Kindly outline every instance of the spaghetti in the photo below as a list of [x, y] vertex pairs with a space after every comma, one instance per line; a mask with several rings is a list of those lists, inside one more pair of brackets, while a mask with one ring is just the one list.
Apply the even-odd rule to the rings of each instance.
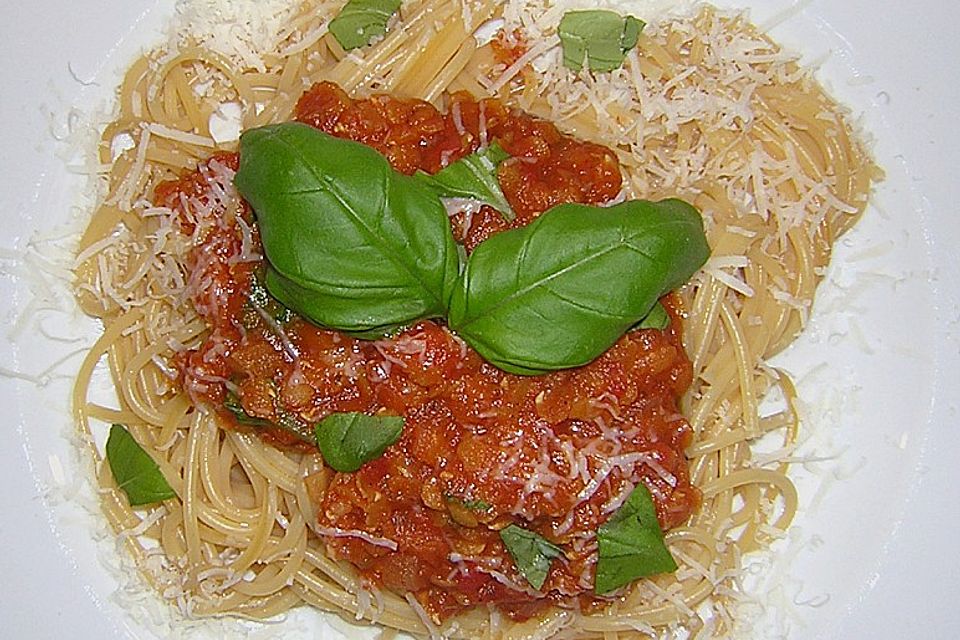
[[[118, 115], [102, 132], [99, 162], [110, 167], [104, 198], [82, 238], [77, 259], [77, 297], [84, 311], [103, 320], [105, 330], [82, 365], [73, 396], [77, 424], [88, 435], [98, 422], [124, 423], [155, 460], [179, 497], [148, 513], [130, 508], [95, 448], [105, 514], [133, 555], [149, 583], [189, 615], [232, 614], [266, 619], [303, 603], [417, 635], [475, 638], [544, 636], [575, 628], [579, 637], [629, 637], [675, 626], [729, 633], [741, 554], [765, 547], [785, 530], [797, 510], [797, 496], [784, 463], [756, 466], [750, 448], [759, 437], [775, 432], [787, 451], [797, 440], [799, 426], [790, 377], [763, 364], [801, 331], [834, 242], [861, 215], [878, 172], [852, 131], [845, 113], [796, 62], [741, 17], [703, 7], [691, 15], [649, 25], [621, 68], [608, 74], [576, 74], [560, 65], [555, 30], [560, 15], [535, 0], [509, 2], [414, 0], [404, 3], [385, 37], [368, 47], [345, 53], [325, 28], [340, 3], [308, 2], [283, 12], [274, 40], [255, 52], [249, 42], [182, 41], [177, 48], [149, 53], [131, 66], [120, 89]], [[624, 196], [653, 199], [680, 196], [703, 211], [713, 258], [679, 294], [688, 313], [684, 337], [694, 377], [683, 408], [695, 435], [689, 449], [690, 479], [703, 495], [701, 508], [666, 536], [680, 570], [636, 583], [624, 595], [593, 614], [557, 607], [525, 622], [510, 622], [493, 609], [476, 608], [439, 624], [415, 599], [380, 590], [325, 554], [315, 508], [325, 467], [319, 454], [282, 451], [250, 434], [223, 428], [216, 414], [198, 409], [172, 379], [173, 358], [207, 338], [208, 327], [187, 300], [190, 254], [210, 228], [198, 222], [214, 207], [234, 211], [238, 205], [227, 164], [207, 161], [214, 152], [235, 150], [236, 140], [223, 140], [213, 124], [233, 109], [242, 129], [289, 119], [305, 88], [322, 81], [333, 82], [355, 97], [382, 92], [440, 103], [453, 91], [493, 97], [554, 123], [563, 131], [614, 150], [624, 173]], [[206, 162], [210, 188], [186, 207], [198, 216], [183, 226], [175, 210], [152, 199], [156, 186]], [[120, 400], [116, 408], [88, 400], [94, 368], [106, 359]], [[493, 19], [504, 20], [498, 39], [485, 44], [470, 35]], [[761, 414], [760, 401], [775, 392], [785, 399], [777, 411]], [[255, 247], [243, 241], [235, 259], [256, 260]]]

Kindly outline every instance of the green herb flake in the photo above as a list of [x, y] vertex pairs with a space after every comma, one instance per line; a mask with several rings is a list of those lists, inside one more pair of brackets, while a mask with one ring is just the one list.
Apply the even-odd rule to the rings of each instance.
[[355, 412], [331, 414], [319, 422], [315, 428], [316, 442], [327, 464], [338, 472], [354, 472], [364, 464], [381, 456], [385, 450], [399, 439], [404, 425], [404, 419], [400, 416], [371, 415]]
[[660, 297], [689, 279], [710, 255], [700, 213], [689, 204], [673, 199], [658, 202], [629, 201], [605, 208], [569, 203], [552, 208], [525, 227], [501, 232], [480, 243], [470, 256], [450, 300], [447, 324], [485, 359], [507, 372], [528, 375], [585, 365], [608, 349], [620, 336], [649, 314]]
[[156, 503], [176, 496], [154, 459], [139, 445], [135, 439], [123, 425], [112, 424], [106, 445], [106, 458], [117, 485], [127, 496], [131, 506], [137, 506]]
[[224, 408], [228, 410], [233, 416], [237, 423], [241, 425], [259, 428], [273, 426], [270, 421], [252, 416], [244, 409], [238, 396], [233, 393], [228, 391], [224, 401]]
[[558, 30], [562, 48], [564, 66], [579, 72], [583, 67], [585, 59], [590, 70], [597, 72], [609, 72], [621, 67], [627, 53], [635, 46], [645, 23], [632, 16], [622, 16], [612, 11], [604, 10], [568, 11], [561, 20]]
[[444, 497], [449, 502], [455, 502], [472, 511], [480, 513], [484, 513], [489, 511], [494, 507], [482, 499], [476, 498], [467, 498], [445, 492]]
[[272, 421], [250, 415], [243, 407], [239, 398], [232, 392], [228, 391], [223, 405], [233, 416], [237, 424], [257, 429], [272, 428], [286, 431], [303, 441], [311, 444], [315, 443], [315, 436], [310, 427], [299, 418], [296, 414], [280, 410], [277, 422]]
[[634, 329], [654, 329], [662, 331], [669, 327], [670, 323], [670, 317], [665, 307], [659, 301], [651, 310], [640, 322], [635, 325]]
[[597, 534], [599, 553], [595, 577], [595, 592], [599, 595], [606, 594], [639, 578], [662, 573], [670, 573], [678, 568], [666, 545], [657, 518], [654, 504], [648, 489], [640, 483], [632, 492], [627, 500], [608, 522], [599, 527]]
[[276, 426], [283, 430], [287, 431], [299, 439], [310, 444], [315, 444], [315, 434], [308, 424], [301, 419], [296, 413], [291, 412], [281, 409], [278, 416]]
[[473, 511], [482, 513], [490, 511], [492, 509], [492, 505], [481, 499], [462, 500], [463, 506]]
[[371, 43], [374, 38], [385, 35], [388, 21], [399, 8], [401, 0], [349, 0], [339, 13], [329, 24], [329, 30], [343, 49], [350, 50], [366, 46]]
[[515, 214], [504, 195], [497, 179], [497, 167], [511, 156], [495, 142], [484, 150], [473, 153], [451, 164], [432, 175], [420, 171], [415, 176], [427, 185], [443, 198], [462, 198], [479, 201], [494, 208], [508, 221], [515, 219]]
[[271, 295], [265, 285], [266, 267], [257, 269], [250, 277], [249, 285], [244, 306], [241, 322], [246, 329], [250, 330], [254, 329], [262, 323], [265, 315], [282, 326], [290, 322], [296, 316], [291, 310], [283, 305]]
[[519, 571], [530, 584], [537, 590], [541, 589], [547, 577], [552, 560], [559, 557], [563, 554], [562, 549], [536, 533], [512, 524], [499, 531], [501, 539], [514, 561]]
[[248, 304], [253, 308], [264, 308], [270, 303], [272, 299], [269, 294], [262, 281], [262, 277], [258, 277], [255, 273], [250, 280], [250, 288], [247, 297]]

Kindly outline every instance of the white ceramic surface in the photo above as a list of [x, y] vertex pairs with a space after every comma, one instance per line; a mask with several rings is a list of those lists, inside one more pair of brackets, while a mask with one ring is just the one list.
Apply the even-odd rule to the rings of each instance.
[[[804, 507], [791, 534], [758, 581], [792, 604], [788, 611], [773, 607], [754, 627], [753, 637], [765, 638], [784, 628], [790, 638], [952, 638], [960, 627], [960, 556], [954, 542], [960, 530], [960, 427], [956, 424], [960, 351], [957, 341], [960, 227], [954, 167], [960, 160], [958, 61], [960, 42], [953, 34], [960, 6], [932, 0], [912, 2], [756, 0], [749, 8], [758, 24], [774, 20], [785, 7], [800, 5], [772, 31], [782, 42], [822, 66], [820, 76], [854, 112], [875, 141], [875, 155], [888, 174], [862, 224], [841, 242], [806, 335], [776, 363], [797, 375], [808, 421], [816, 431], [802, 451], [815, 461], [796, 469]], [[49, 290], [34, 278], [51, 250], [50, 232], [75, 219], [84, 181], [73, 172], [69, 129], [82, 130], [82, 116], [108, 104], [121, 70], [140, 49], [162, 41], [161, 26], [172, 10], [171, 0], [102, 0], [96, 3], [38, 0], [30, 5], [5, 3], [0, 32], [0, 212], [4, 233], [0, 242], [0, 297], [4, 337], [0, 346], [0, 398], [6, 411], [6, 446], [0, 448], [0, 571], [4, 586], [0, 604], [0, 636], [8, 638], [148, 638], [158, 634], [222, 636], [240, 627], [213, 623], [199, 633], [164, 618], [145, 619], [141, 610], [124, 611], [131, 598], [117, 598], [118, 579], [104, 567], [118, 563], [112, 545], [95, 541], [99, 521], [86, 508], [93, 496], [69, 439], [68, 387], [80, 350], [95, 334], [93, 325], [73, 313], [67, 293], [48, 277]], [[261, 636], [322, 637], [337, 633], [311, 616], [296, 615], [281, 627], [240, 626]], [[747, 3], [730, 0], [724, 6], [747, 7]]]

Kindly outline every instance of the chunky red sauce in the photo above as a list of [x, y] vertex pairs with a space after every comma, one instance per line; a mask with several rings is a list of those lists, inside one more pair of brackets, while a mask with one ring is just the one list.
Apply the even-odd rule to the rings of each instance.
[[504, 67], [508, 67], [518, 62], [522, 57], [529, 50], [528, 45], [522, 34], [518, 29], [511, 32], [501, 29], [490, 43], [495, 59]]
[[[673, 318], [669, 329], [630, 332], [594, 362], [582, 368], [533, 377], [509, 375], [488, 364], [438, 321], [422, 321], [391, 340], [365, 341], [278, 316], [278, 309], [249, 305], [259, 259], [248, 245], [257, 243], [250, 210], [218, 211], [209, 183], [230, 183], [237, 157], [221, 156], [202, 165], [195, 173], [157, 188], [158, 202], [179, 210], [185, 233], [202, 226], [201, 240], [190, 255], [192, 301], [212, 329], [203, 345], [180, 355], [183, 386], [194, 398], [234, 420], [223, 401], [238, 398], [246, 415], [285, 426], [257, 428], [272, 443], [308, 447], [295, 435], [333, 411], [385, 411], [406, 418], [402, 437], [385, 454], [354, 473], [324, 474], [307, 480], [318, 501], [319, 526], [332, 556], [350, 561], [370, 583], [413, 595], [437, 621], [480, 603], [497, 603], [507, 614], [523, 619], [554, 600], [590, 604], [597, 550], [595, 533], [640, 481], [650, 489], [664, 530], [684, 522], [700, 501], [698, 491], [690, 485], [684, 450], [691, 440], [691, 428], [678, 411], [677, 400], [691, 382], [691, 366], [681, 346], [679, 314], [672, 297], [665, 300]], [[552, 205], [563, 202], [601, 203], [617, 196], [621, 186], [618, 163], [610, 150], [561, 135], [553, 125], [507, 109], [497, 101], [454, 96], [446, 115], [424, 102], [383, 97], [354, 101], [332, 84], [319, 84], [302, 97], [295, 118], [331, 133], [363, 142], [381, 151], [397, 169], [410, 174], [418, 169], [433, 172], [494, 139], [514, 157], [500, 165], [498, 178], [518, 218], [510, 224], [491, 208], [451, 216], [454, 232], [469, 250], [498, 230], [527, 223]], [[565, 556], [554, 561], [541, 593], [534, 592], [517, 571], [497, 532], [514, 522], [562, 546]], [[188, 203], [219, 219], [197, 220]]]

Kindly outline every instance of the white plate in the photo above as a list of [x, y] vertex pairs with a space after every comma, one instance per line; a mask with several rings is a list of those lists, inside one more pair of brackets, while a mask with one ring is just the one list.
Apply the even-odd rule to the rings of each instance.
[[[774, 595], [794, 604], [784, 610], [774, 606], [754, 629], [757, 638], [785, 626], [793, 639], [869, 637], [954, 637], [960, 618], [960, 559], [955, 539], [960, 529], [960, 479], [955, 471], [960, 455], [956, 382], [960, 375], [960, 349], [957, 342], [960, 237], [955, 170], [960, 157], [960, 139], [954, 119], [960, 96], [955, 69], [960, 47], [952, 29], [960, 20], [960, 5], [927, 0], [910, 3], [756, 0], [750, 9], [760, 25], [796, 3], [800, 8], [773, 29], [778, 39], [822, 66], [821, 77], [852, 110], [875, 140], [875, 156], [888, 174], [862, 224], [842, 241], [805, 337], [777, 363], [798, 375], [808, 417], [819, 431], [804, 451], [828, 458], [797, 470], [805, 508], [766, 575]], [[166, 619], [134, 620], [119, 603], [117, 578], [103, 567], [117, 561], [110, 543], [96, 542], [97, 519], [86, 510], [92, 493], [69, 440], [68, 387], [82, 343], [41, 337], [92, 336], [92, 324], [73, 314], [65, 289], [46, 290], [25, 272], [40, 272], [39, 263], [20, 260], [35, 234], [73, 220], [83, 182], [66, 170], [61, 159], [70, 146], [55, 139], [77, 123], [70, 109], [86, 112], [108, 103], [121, 70], [140, 49], [161, 41], [160, 26], [172, 10], [171, 1], [113, 0], [90, 3], [44, 0], [4, 7], [0, 35], [0, 155], [0, 210], [5, 232], [0, 245], [0, 282], [6, 337], [0, 344], [0, 373], [40, 377], [39, 384], [14, 377], [3, 379], [0, 397], [7, 408], [7, 440], [0, 452], [0, 570], [5, 586], [0, 609], [4, 637], [146, 638], [166, 630]], [[312, 622], [296, 616], [289, 624], [310, 633]], [[39, 291], [45, 308], [24, 310]]]

